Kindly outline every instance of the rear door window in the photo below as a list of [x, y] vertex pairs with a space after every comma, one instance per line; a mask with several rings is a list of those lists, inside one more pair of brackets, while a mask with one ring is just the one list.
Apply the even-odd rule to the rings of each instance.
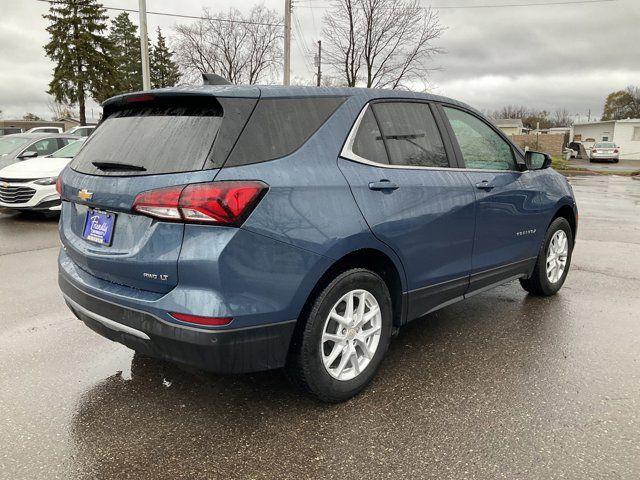
[[97, 168], [92, 162], [119, 163], [144, 167], [144, 171], [134, 173], [147, 175], [172, 173], [201, 170], [204, 166], [222, 122], [223, 111], [219, 103], [213, 99], [200, 99], [199, 103], [182, 101], [174, 105], [161, 103], [127, 107], [110, 114], [89, 138], [84, 147], [72, 162], [72, 168], [78, 172], [99, 175], [131, 175], [131, 171], [103, 170]]
[[429, 105], [425, 103], [411, 102], [386, 102], [374, 104], [373, 109], [380, 125], [380, 129], [388, 150], [390, 164], [397, 165], [445, 168], [450, 166], [442, 139]]
[[292, 153], [302, 146], [330, 117], [344, 101], [345, 97], [302, 97], [300, 98], [266, 98], [259, 101], [252, 115], [229, 158], [225, 166], [230, 167], [250, 164], [267, 161], [283, 157]]

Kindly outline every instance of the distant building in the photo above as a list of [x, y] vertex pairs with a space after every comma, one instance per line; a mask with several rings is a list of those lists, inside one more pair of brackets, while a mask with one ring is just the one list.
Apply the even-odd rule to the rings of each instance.
[[493, 123], [508, 136], [517, 135], [525, 134], [523, 124], [521, 119], [494, 119]]
[[572, 129], [572, 127], [551, 127], [553, 128], [549, 128], [547, 133], [550, 134], [561, 134], [566, 135], [571, 133]]
[[627, 119], [625, 120], [616, 120], [574, 124], [573, 129], [573, 141], [582, 143], [586, 148], [590, 148], [595, 142], [612, 142], [620, 147], [620, 158], [625, 159], [640, 159], [640, 119]]

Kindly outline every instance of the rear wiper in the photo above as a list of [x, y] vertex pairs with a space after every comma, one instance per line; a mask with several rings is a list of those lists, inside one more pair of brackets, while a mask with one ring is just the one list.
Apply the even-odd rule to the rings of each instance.
[[146, 171], [146, 168], [143, 166], [123, 163], [115, 162], [105, 162], [95, 161], [91, 163], [100, 170], [109, 171]]

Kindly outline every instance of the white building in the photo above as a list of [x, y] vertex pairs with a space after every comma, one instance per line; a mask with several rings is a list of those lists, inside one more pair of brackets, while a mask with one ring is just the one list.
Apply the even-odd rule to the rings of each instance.
[[616, 120], [574, 124], [573, 129], [573, 141], [582, 143], [588, 150], [594, 143], [605, 141], [614, 142], [620, 149], [620, 159], [640, 159], [640, 119], [627, 119], [625, 120]]
[[494, 119], [493, 122], [495, 126], [502, 130], [504, 134], [509, 136], [514, 135], [520, 135], [524, 133], [523, 130], [524, 130], [523, 123], [521, 119]]

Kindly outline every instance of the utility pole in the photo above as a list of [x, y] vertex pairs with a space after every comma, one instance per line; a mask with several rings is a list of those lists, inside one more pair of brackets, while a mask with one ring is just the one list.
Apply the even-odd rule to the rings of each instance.
[[285, 9], [284, 42], [284, 78], [283, 85], [290, 85], [290, 74], [291, 52], [291, 22], [292, 4], [292, 0], [285, 0]]
[[139, 16], [140, 30], [141, 52], [142, 63], [143, 85], [143, 90], [151, 90], [150, 79], [149, 52], [148, 47], [148, 40], [146, 6], [146, 0], [139, 0]]
[[317, 43], [318, 43], [318, 52], [315, 59], [317, 70], [317, 87], [321, 86], [321, 79], [322, 75], [321, 70], [321, 63], [322, 47], [322, 43], [320, 39]]

